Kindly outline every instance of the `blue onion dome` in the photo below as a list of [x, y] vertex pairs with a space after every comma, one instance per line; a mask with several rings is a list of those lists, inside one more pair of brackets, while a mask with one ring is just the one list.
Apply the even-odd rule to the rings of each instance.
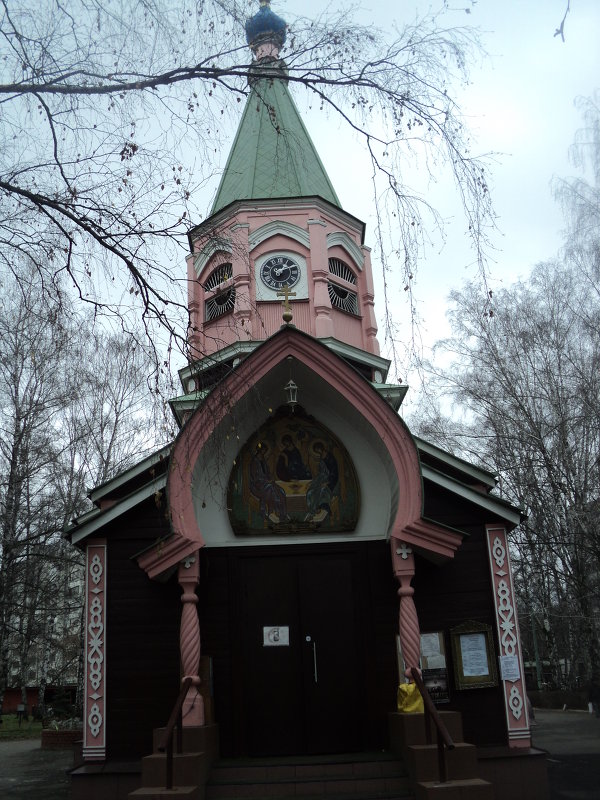
[[280, 17], [270, 10], [270, 0], [260, 0], [260, 7], [258, 12], [252, 17], [246, 21], [245, 28], [247, 41], [250, 47], [254, 50], [263, 43], [272, 42], [279, 48], [283, 45], [286, 39], [286, 22]]

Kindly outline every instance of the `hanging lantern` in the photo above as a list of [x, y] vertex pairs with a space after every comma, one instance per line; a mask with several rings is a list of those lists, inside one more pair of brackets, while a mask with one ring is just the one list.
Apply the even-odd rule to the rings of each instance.
[[298, 387], [291, 377], [287, 384], [285, 385], [284, 390], [286, 397], [286, 402], [288, 406], [290, 406], [292, 413], [297, 403], [297, 397]]

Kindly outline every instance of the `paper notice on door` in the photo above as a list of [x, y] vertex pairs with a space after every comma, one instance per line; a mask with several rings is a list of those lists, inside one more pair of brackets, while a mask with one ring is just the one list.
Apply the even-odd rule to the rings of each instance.
[[460, 635], [460, 643], [463, 666], [463, 673], [465, 677], [485, 676], [489, 674], [489, 669], [486, 646], [486, 639], [484, 633], [474, 633]]
[[267, 647], [280, 646], [289, 646], [289, 626], [263, 626], [263, 646]]
[[502, 680], [514, 682], [520, 680], [520, 674], [519, 661], [517, 655], [505, 655], [500, 657], [501, 676]]
[[442, 669], [446, 667], [446, 663], [443, 633], [441, 632], [427, 633], [421, 635], [420, 639], [421, 647], [421, 660], [423, 669]]

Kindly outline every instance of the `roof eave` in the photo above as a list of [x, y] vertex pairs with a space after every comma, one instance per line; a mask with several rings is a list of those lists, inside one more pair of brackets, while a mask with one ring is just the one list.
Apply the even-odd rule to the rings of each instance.
[[421, 463], [421, 470], [422, 478], [430, 481], [440, 487], [447, 490], [480, 507], [502, 518], [514, 528], [525, 520], [526, 516], [523, 511], [504, 499], [490, 494], [484, 494], [463, 483]]

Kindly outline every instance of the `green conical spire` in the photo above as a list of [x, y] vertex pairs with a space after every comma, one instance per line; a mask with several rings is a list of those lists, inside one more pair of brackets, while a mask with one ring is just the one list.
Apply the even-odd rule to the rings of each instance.
[[[248, 99], [211, 212], [215, 213], [230, 203], [239, 200], [284, 198], [316, 195], [340, 207], [337, 196], [289, 92], [281, 61], [276, 61], [266, 65], [258, 64], [256, 70], [268, 68], [269, 76], [256, 79]], [[278, 71], [282, 76], [272, 77]]]

